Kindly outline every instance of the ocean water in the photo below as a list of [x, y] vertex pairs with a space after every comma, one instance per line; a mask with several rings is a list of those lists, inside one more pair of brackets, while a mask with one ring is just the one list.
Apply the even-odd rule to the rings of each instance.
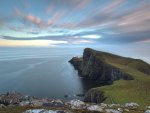
[[[59, 98], [64, 99], [64, 98], [67, 99], [80, 98], [75, 96], [77, 94], [82, 94], [86, 92], [90, 88], [98, 86], [97, 83], [84, 79], [78, 76], [78, 73], [68, 61], [74, 56], [79, 56], [83, 54], [83, 49], [79, 48], [29, 48], [25, 48], [21, 47], [23, 48], [0, 48], [0, 93], [2, 93], [10, 91], [14, 91], [22, 93], [39, 97]], [[66, 98], [64, 96], [64, 95], [70, 95]]]

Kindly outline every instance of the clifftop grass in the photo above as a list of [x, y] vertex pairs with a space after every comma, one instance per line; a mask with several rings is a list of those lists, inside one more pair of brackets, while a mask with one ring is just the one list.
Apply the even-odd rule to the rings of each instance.
[[124, 72], [133, 76], [134, 78], [134, 80], [119, 80], [114, 82], [113, 85], [109, 85], [101, 87], [95, 88], [96, 90], [100, 91], [104, 91], [107, 97], [106, 101], [104, 102], [109, 103], [119, 103], [123, 104], [127, 102], [137, 102], [138, 104], [145, 105], [150, 105], [150, 65], [147, 63], [139, 59], [128, 58], [115, 55], [108, 53], [96, 51], [88, 48], [87, 47], [86, 51], [90, 51], [95, 53], [97, 57], [98, 58], [104, 61], [104, 62], [120, 69]]

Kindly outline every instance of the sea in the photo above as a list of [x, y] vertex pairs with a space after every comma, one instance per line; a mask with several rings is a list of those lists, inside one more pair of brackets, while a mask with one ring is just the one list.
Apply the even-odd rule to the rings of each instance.
[[81, 56], [83, 53], [83, 48], [42, 48], [19, 47], [21, 48], [15, 47], [3, 47], [5, 48], [0, 48], [0, 93], [12, 92], [16, 92], [37, 97], [58, 99], [66, 99], [68, 100], [76, 98], [81, 98], [82, 100], [82, 97], [76, 95], [82, 95], [86, 92], [91, 88], [98, 86], [98, 84], [97, 83], [80, 77], [77, 72], [72, 65], [68, 62], [72, 57], [77, 56]]

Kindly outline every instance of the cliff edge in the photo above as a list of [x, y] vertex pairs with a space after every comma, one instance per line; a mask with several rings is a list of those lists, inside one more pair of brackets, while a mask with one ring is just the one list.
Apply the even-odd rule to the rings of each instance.
[[[73, 65], [76, 70], [78, 70], [79, 75], [88, 79], [91, 79], [97, 81], [102, 84], [112, 84], [113, 82], [113, 81], [121, 79], [128, 80], [132, 80], [134, 79], [133, 76], [125, 72], [118, 67], [114, 65], [113, 64], [113, 63], [108, 61], [109, 58], [114, 59], [114, 63], [117, 58], [121, 59], [120, 58], [122, 57], [108, 53], [98, 51], [88, 48], [84, 49], [83, 58], [73, 57], [69, 62]], [[128, 58], [124, 58], [124, 60], [131, 60]], [[128, 64], [125, 65], [128, 66]], [[122, 58], [123, 60], [123, 57]]]
[[[86, 48], [83, 53], [83, 57], [74, 57], [69, 61], [74, 67], [78, 72], [79, 76], [96, 81], [102, 85], [105, 85], [102, 87], [95, 88], [93, 89], [88, 91], [85, 96], [85, 101], [89, 102], [93, 102], [100, 103], [106, 100], [110, 100], [112, 104], [113, 103], [117, 101], [123, 103], [132, 100], [138, 102], [149, 103], [148, 100], [150, 97], [149, 95], [150, 91], [148, 90], [150, 85], [150, 65], [142, 60], [138, 59], [129, 58], [116, 55], [109, 53], [98, 51], [88, 48]], [[116, 92], [118, 93], [116, 96]], [[111, 99], [114, 98], [116, 99]]]

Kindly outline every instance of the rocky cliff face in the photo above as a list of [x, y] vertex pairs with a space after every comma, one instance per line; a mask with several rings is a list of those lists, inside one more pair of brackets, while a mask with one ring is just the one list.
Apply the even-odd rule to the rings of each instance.
[[105, 101], [106, 98], [103, 91], [98, 91], [94, 89], [90, 89], [85, 95], [84, 100], [86, 102], [99, 103], [103, 103], [101, 102]]
[[104, 54], [101, 52], [100, 52], [87, 48], [84, 50], [83, 57], [84, 58], [81, 58], [73, 57], [69, 62], [73, 65], [76, 70], [78, 70], [79, 75], [88, 79], [94, 80], [97, 81], [102, 84], [112, 84], [113, 82], [113, 81], [121, 79], [130, 80], [131, 80], [134, 78], [130, 75], [125, 73], [120, 69], [116, 67], [106, 63], [103, 57], [100, 57]]

